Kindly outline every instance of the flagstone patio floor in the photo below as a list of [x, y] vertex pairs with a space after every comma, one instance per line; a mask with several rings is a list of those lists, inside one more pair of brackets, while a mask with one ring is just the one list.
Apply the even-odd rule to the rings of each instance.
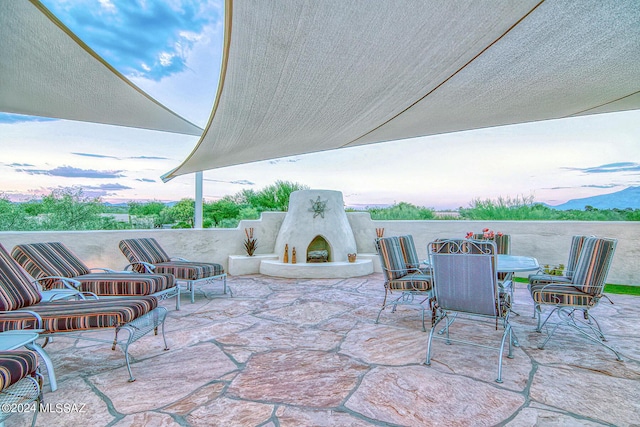
[[[170, 351], [163, 351], [162, 336], [147, 335], [130, 347], [135, 382], [129, 383], [122, 352], [106, 344], [60, 337], [45, 348], [53, 360], [60, 388], [52, 393], [46, 380], [43, 397], [50, 408], [68, 408], [39, 414], [36, 426], [283, 426], [467, 426], [471, 425], [554, 426], [640, 426], [640, 297], [610, 295], [613, 305], [604, 298], [594, 310], [611, 344], [621, 352], [625, 361], [619, 363], [610, 351], [563, 330], [542, 351], [536, 347], [546, 335], [535, 332], [531, 300], [523, 283], [517, 285], [512, 323], [520, 343], [512, 359], [504, 358], [503, 384], [496, 383], [498, 351], [435, 341], [431, 366], [424, 365], [428, 334], [421, 331], [419, 311], [408, 306], [383, 311], [379, 325], [374, 322], [384, 295], [382, 274], [349, 279], [281, 279], [258, 275], [228, 277], [235, 296], [221, 295], [220, 282], [201, 287], [194, 304], [183, 294], [181, 312], [169, 301], [161, 303], [170, 310], [165, 325]], [[481, 341], [498, 343], [501, 335], [492, 324], [483, 325], [459, 319], [452, 325], [452, 334], [467, 337], [474, 333]], [[7, 427], [29, 425], [28, 414], [17, 414], [6, 421]], [[94, 333], [110, 340], [113, 331]]]

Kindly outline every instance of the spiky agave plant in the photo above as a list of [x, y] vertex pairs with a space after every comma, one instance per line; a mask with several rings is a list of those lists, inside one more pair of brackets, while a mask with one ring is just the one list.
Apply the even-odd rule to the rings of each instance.
[[248, 256], [253, 256], [254, 253], [257, 247], [257, 239], [253, 237], [254, 228], [245, 228], [245, 232], [246, 238], [244, 243], [244, 247], [246, 251]]

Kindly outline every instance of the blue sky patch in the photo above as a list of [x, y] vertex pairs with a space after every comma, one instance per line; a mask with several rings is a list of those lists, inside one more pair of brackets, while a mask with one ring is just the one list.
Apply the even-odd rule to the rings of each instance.
[[54, 121], [59, 119], [41, 117], [24, 115], [7, 113], [0, 113], [0, 123], [10, 123], [33, 122], [37, 122]]
[[202, 13], [201, 8], [207, 6], [198, 0], [179, 0], [175, 1], [163, 0], [144, 1], [138, 0], [81, 0], [70, 2], [62, 2], [54, 0], [43, 0], [44, 5], [49, 9], [84, 42], [124, 75], [142, 77], [157, 81], [165, 77], [185, 70], [188, 53], [202, 33], [205, 26], [222, 18], [207, 8], [207, 13]]
[[620, 162], [616, 163], [612, 163], [598, 166], [594, 167], [580, 168], [566, 168], [568, 169], [581, 171], [588, 174], [603, 173], [630, 172], [640, 172], [640, 164], [631, 162]]

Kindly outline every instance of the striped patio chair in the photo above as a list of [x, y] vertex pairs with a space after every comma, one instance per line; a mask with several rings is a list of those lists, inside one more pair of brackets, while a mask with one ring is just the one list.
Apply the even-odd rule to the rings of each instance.
[[[116, 345], [120, 345], [124, 353], [130, 382], [135, 380], [131, 371], [128, 347], [135, 341], [161, 326], [165, 349], [168, 349], [165, 336], [164, 323], [167, 312], [166, 308], [158, 305], [158, 298], [151, 296], [127, 297], [99, 300], [62, 300], [43, 302], [38, 287], [32, 283], [26, 273], [9, 254], [4, 247], [0, 244], [0, 331], [41, 329], [40, 336], [46, 338], [60, 334], [70, 335], [77, 338], [111, 343], [113, 351]], [[115, 339], [107, 341], [76, 333], [85, 331], [102, 330], [106, 328], [115, 328]], [[129, 333], [126, 339], [117, 340], [121, 331]]]
[[418, 256], [415, 244], [412, 235], [405, 235], [403, 236], [398, 236], [399, 241], [401, 249], [406, 265], [409, 270], [416, 270], [424, 274], [430, 274], [430, 268], [426, 262], [420, 260]]
[[[536, 331], [541, 333], [543, 328], [548, 322], [553, 314], [557, 315], [558, 321], [553, 324], [545, 340], [538, 348], [542, 349], [560, 326], [567, 326], [576, 331], [582, 336], [605, 347], [614, 353], [618, 360], [622, 360], [618, 351], [605, 343], [606, 339], [599, 324], [591, 311], [604, 295], [603, 291], [617, 243], [615, 239], [589, 237], [584, 240], [572, 277], [569, 282], [565, 281], [533, 284], [529, 287], [538, 320]], [[546, 306], [551, 307], [551, 312], [542, 320], [542, 309]]]
[[[538, 287], [542, 285], [554, 283], [571, 283], [572, 278], [583, 246], [586, 239], [591, 236], [576, 235], [572, 237], [568, 260], [563, 275], [553, 275], [540, 272], [529, 275], [528, 280], [529, 280], [528, 287], [530, 293], [533, 287]], [[537, 313], [534, 306], [534, 318]]]
[[130, 272], [119, 272], [103, 268], [90, 268], [68, 248], [60, 242], [21, 244], [14, 247], [12, 251], [12, 256], [32, 277], [36, 278], [45, 291], [68, 287], [72, 287], [82, 292], [105, 297], [140, 296], [152, 295], [162, 300], [174, 297], [176, 301], [176, 309], [180, 310], [179, 288], [172, 274], [134, 274]]
[[[501, 290], [497, 274], [497, 248], [494, 242], [486, 240], [451, 239], [447, 240], [440, 239], [429, 244], [429, 254], [433, 269], [435, 314], [434, 323], [429, 336], [425, 364], [430, 366], [433, 339], [444, 339], [447, 344], [460, 343], [499, 350], [497, 383], [502, 383], [502, 361], [505, 344], [508, 340], [508, 357], [513, 358], [512, 348], [516, 342], [509, 320], [511, 309], [509, 293]], [[472, 339], [450, 339], [450, 330], [458, 314], [464, 314], [466, 320], [480, 320], [479, 324], [493, 326], [493, 322], [487, 322], [486, 318], [494, 320], [496, 329], [502, 328], [500, 347], [490, 346]], [[440, 332], [434, 334], [436, 327], [443, 320], [445, 325]]]
[[577, 235], [572, 237], [568, 260], [563, 275], [554, 275], [538, 273], [529, 276], [529, 286], [530, 286], [553, 282], [557, 283], [560, 282], [570, 283], [576, 268], [579, 256], [585, 241], [589, 237], [596, 237], [594, 236], [585, 236]]
[[19, 411], [11, 411], [12, 408], [23, 407], [31, 402], [35, 402], [31, 427], [35, 425], [41, 399], [42, 377], [39, 371], [37, 354], [28, 350], [12, 350], [10, 351], [0, 351], [0, 425], [4, 425], [5, 420]]
[[[212, 263], [194, 262], [179, 258], [173, 258], [169, 256], [154, 238], [137, 238], [121, 240], [118, 247], [130, 263], [127, 267], [139, 272], [173, 274], [179, 282], [184, 282], [190, 294], [192, 303], [194, 302], [195, 290], [195, 285], [204, 284], [218, 278], [223, 281], [223, 293], [227, 294], [226, 274], [221, 264]], [[233, 292], [229, 289], [231, 296]]]
[[[422, 326], [422, 330], [426, 331], [424, 319], [425, 302], [429, 303], [429, 308], [432, 295], [432, 281], [431, 276], [415, 269], [408, 268], [404, 260], [400, 244], [400, 240], [397, 236], [378, 238], [376, 242], [385, 279], [385, 294], [383, 302], [375, 322], [378, 323], [382, 312], [387, 306], [392, 306], [392, 312], [395, 312], [398, 305], [417, 305], [421, 310]], [[395, 291], [399, 291], [400, 295], [396, 298], [388, 302], [388, 295]]]

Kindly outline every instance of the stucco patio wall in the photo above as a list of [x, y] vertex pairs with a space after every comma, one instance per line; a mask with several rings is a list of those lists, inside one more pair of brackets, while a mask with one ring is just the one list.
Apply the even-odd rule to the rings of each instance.
[[[590, 222], [556, 221], [449, 221], [442, 220], [426, 221], [372, 221], [368, 213], [347, 213], [348, 218], [353, 230], [359, 254], [375, 253], [374, 243], [377, 228], [384, 228], [384, 236], [408, 234], [413, 235], [420, 257], [426, 257], [426, 246], [429, 241], [440, 237], [464, 237], [467, 231], [480, 232], [484, 227], [512, 235], [512, 254], [535, 256], [541, 264], [566, 262], [571, 236], [579, 234], [613, 237], [619, 240], [608, 282], [640, 285], [640, 222]], [[0, 243], [10, 251], [18, 243], [62, 241], [91, 267], [123, 268], [128, 263], [117, 247], [121, 239], [139, 237], [155, 237], [170, 255], [183, 257], [193, 260], [218, 262], [228, 268], [228, 255], [243, 255], [244, 228], [253, 227], [258, 243], [256, 254], [273, 254], [277, 235], [285, 213], [274, 212], [263, 214], [260, 220], [243, 220], [237, 229], [205, 229], [101, 231], [39, 232], [0, 232]]]

